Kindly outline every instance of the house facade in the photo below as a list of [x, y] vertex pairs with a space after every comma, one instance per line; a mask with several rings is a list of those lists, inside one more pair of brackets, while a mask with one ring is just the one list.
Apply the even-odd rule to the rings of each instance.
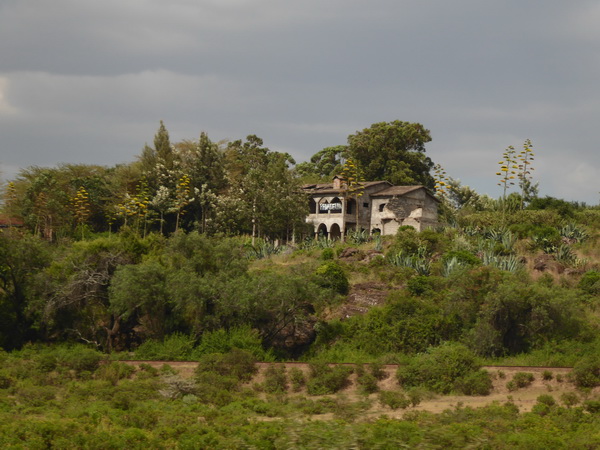
[[360, 197], [348, 190], [342, 178], [335, 176], [332, 183], [304, 185], [303, 189], [309, 197], [309, 214], [305, 221], [312, 225], [316, 236], [320, 235], [333, 239], [338, 239], [354, 230], [366, 230], [370, 233], [380, 233], [384, 235], [394, 235], [402, 225], [410, 225], [418, 231], [437, 225], [439, 201], [423, 186], [394, 186], [387, 181], [361, 182]]

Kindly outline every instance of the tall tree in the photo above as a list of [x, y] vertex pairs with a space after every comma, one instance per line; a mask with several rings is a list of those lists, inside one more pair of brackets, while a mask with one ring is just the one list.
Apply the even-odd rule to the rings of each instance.
[[[297, 201], [295, 196], [287, 194], [298, 187], [297, 182], [290, 174], [290, 166], [295, 162], [288, 153], [274, 152], [263, 146], [263, 140], [254, 135], [249, 135], [244, 143], [240, 140], [230, 143], [226, 152], [226, 162], [229, 182], [230, 186], [227, 195], [227, 199], [221, 199], [221, 205], [236, 206], [236, 213], [239, 226], [238, 231], [251, 233], [253, 242], [258, 235], [280, 236], [285, 234], [285, 228], [289, 226], [289, 221], [283, 220], [282, 209], [294, 214], [304, 214], [297, 204], [288, 203]], [[300, 205], [305, 203], [301, 200]]]
[[425, 155], [425, 144], [431, 141], [430, 133], [422, 124], [397, 121], [376, 123], [367, 128], [348, 137], [348, 155], [363, 169], [365, 178], [367, 181], [385, 180], [398, 185], [409, 185], [420, 184], [433, 189], [435, 183], [430, 171], [434, 165], [430, 158]]
[[341, 173], [348, 150], [348, 147], [344, 145], [339, 145], [325, 148], [313, 155], [309, 162], [300, 163], [295, 168], [297, 175], [308, 181], [330, 181], [333, 176]]

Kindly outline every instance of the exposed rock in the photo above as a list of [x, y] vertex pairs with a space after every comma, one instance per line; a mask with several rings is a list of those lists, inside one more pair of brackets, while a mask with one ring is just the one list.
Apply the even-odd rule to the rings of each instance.
[[332, 312], [332, 316], [337, 318], [344, 319], [357, 315], [364, 314], [372, 307], [384, 304], [389, 292], [388, 287], [384, 284], [380, 283], [369, 282], [353, 285], [345, 303], [335, 311]]
[[300, 320], [295, 320], [277, 332], [277, 333], [271, 340], [271, 344], [275, 347], [293, 354], [300, 353], [313, 342], [316, 336], [316, 333], [314, 328], [317, 320], [314, 316], [308, 316]]
[[342, 250], [339, 255], [339, 259], [361, 260], [363, 258], [364, 254], [362, 251], [356, 248], [352, 247], [347, 247]]
[[548, 271], [552, 271], [558, 274], [562, 274], [566, 268], [561, 263], [557, 262], [553, 255], [546, 254], [542, 254], [535, 258], [533, 264], [533, 269], [541, 272]]

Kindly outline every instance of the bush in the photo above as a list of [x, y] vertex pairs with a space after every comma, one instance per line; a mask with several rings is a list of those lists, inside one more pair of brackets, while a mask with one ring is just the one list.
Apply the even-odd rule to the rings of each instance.
[[333, 248], [324, 248], [321, 254], [321, 260], [327, 261], [335, 259], [334, 258], [334, 252]]
[[348, 382], [348, 378], [353, 371], [353, 368], [348, 366], [337, 366], [331, 367], [325, 363], [310, 363], [310, 377], [307, 383], [307, 390], [310, 395], [322, 395], [335, 393], [347, 386]]
[[542, 379], [545, 381], [549, 381], [553, 379], [553, 375], [551, 371], [548, 370], [544, 370], [542, 374]]
[[113, 361], [101, 367], [96, 373], [96, 378], [110, 382], [113, 386], [117, 384], [119, 380], [125, 379], [130, 377], [135, 371], [134, 367], [130, 365], [117, 361]]
[[433, 288], [432, 283], [430, 277], [422, 275], [418, 275], [408, 280], [407, 284], [407, 288], [410, 293], [415, 296], [419, 296], [426, 295], [432, 292]]
[[552, 409], [556, 406], [556, 402], [553, 396], [546, 394], [537, 397], [537, 403], [533, 407], [531, 412], [544, 416], [550, 413]]
[[379, 391], [379, 401], [383, 406], [387, 406], [393, 410], [395, 410], [399, 408], [404, 409], [408, 408], [411, 404], [411, 400], [401, 391]]
[[254, 356], [250, 353], [246, 351], [238, 349], [232, 349], [229, 353], [221, 354], [222, 353], [206, 354], [201, 357], [195, 372], [197, 376], [207, 373], [214, 373], [221, 376], [230, 376], [240, 381], [245, 382], [249, 381], [258, 370], [256, 365]]
[[154, 340], [147, 340], [139, 346], [135, 353], [136, 358], [147, 360], [156, 360], [179, 361], [190, 360], [194, 346], [194, 338], [180, 333], [176, 333], [166, 337], [162, 341]]
[[366, 372], [357, 377], [357, 381], [360, 387], [360, 391], [365, 394], [369, 394], [377, 392], [379, 390], [378, 381], [376, 377], [370, 373], [366, 373]]
[[336, 261], [328, 261], [319, 266], [315, 272], [315, 276], [316, 282], [319, 286], [333, 290], [333, 291], [343, 295], [347, 294], [349, 290], [349, 282], [346, 274], [341, 266]]
[[565, 406], [570, 407], [574, 406], [580, 402], [579, 396], [574, 392], [565, 392], [560, 396], [561, 401]]
[[292, 389], [295, 393], [299, 391], [306, 385], [306, 380], [304, 374], [300, 369], [296, 368], [292, 368], [290, 371], [290, 381], [292, 384]]
[[585, 292], [591, 295], [595, 295], [600, 294], [600, 272], [592, 270], [585, 273], [580, 280], [578, 284], [578, 287]]
[[267, 367], [264, 376], [265, 376], [265, 380], [261, 387], [265, 392], [272, 393], [283, 393], [287, 391], [287, 377], [286, 370], [284, 366], [276, 366], [272, 364]]
[[493, 383], [489, 372], [484, 370], [480, 370], [468, 374], [456, 380], [455, 385], [455, 390], [466, 395], [475, 396], [485, 396], [490, 394], [493, 387]]
[[573, 368], [572, 375], [576, 386], [582, 388], [593, 388], [600, 385], [600, 357], [596, 355], [592, 355], [583, 358], [578, 362], [577, 362]]
[[516, 389], [527, 387], [533, 382], [535, 378], [532, 373], [524, 372], [518, 372], [514, 374], [514, 375], [512, 380], [507, 383], [506, 387], [511, 391], [518, 390]]
[[588, 400], [584, 402], [584, 407], [587, 412], [594, 414], [600, 413], [600, 400]]
[[[462, 344], [446, 344], [430, 349], [427, 353], [417, 356], [407, 365], [398, 369], [397, 376], [399, 383], [404, 387], [422, 386], [438, 393], [447, 394], [456, 388], [457, 383], [462, 384], [461, 379], [478, 371], [480, 367], [476, 361], [475, 355]], [[473, 375], [481, 378], [479, 382], [484, 383], [482, 375]]]
[[199, 344], [193, 353], [193, 359], [199, 359], [203, 354], [218, 353], [226, 353], [235, 348], [252, 353], [257, 360], [262, 361], [267, 361], [272, 360], [272, 356], [263, 350], [262, 341], [259, 331], [247, 325], [238, 326], [226, 330], [222, 328], [214, 331], [208, 331], [203, 334]]
[[7, 389], [14, 383], [14, 379], [10, 376], [8, 372], [5, 370], [0, 369], [0, 389]]

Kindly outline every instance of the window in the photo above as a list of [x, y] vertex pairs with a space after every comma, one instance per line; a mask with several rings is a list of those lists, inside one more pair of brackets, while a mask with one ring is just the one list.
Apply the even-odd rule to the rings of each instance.
[[386, 205], [385, 203], [381, 204], [379, 206], [379, 212], [383, 212]]
[[363, 203], [363, 206], [364, 208], [368, 208], [369, 207], [369, 203]]

